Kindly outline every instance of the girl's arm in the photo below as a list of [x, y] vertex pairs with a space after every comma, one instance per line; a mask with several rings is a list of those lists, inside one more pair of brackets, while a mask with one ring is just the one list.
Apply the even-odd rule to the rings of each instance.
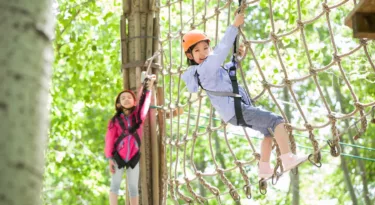
[[203, 70], [198, 68], [198, 74], [208, 75], [212, 75], [220, 68], [227, 56], [231, 48], [238, 33], [238, 27], [242, 25], [244, 22], [244, 14], [242, 13], [237, 13], [237, 11], [236, 10], [236, 15], [233, 24], [227, 28], [227, 29], [224, 36], [221, 41], [216, 47], [214, 50], [212, 55], [208, 56], [208, 58], [201, 64], [198, 66], [202, 66]]
[[139, 115], [138, 115], [142, 121], [143, 123], [143, 121], [146, 117], [150, 106], [152, 93], [151, 91], [153, 87], [154, 81], [156, 80], [156, 76], [154, 75], [150, 75], [147, 77], [148, 81], [145, 86], [141, 86], [140, 91], [141, 95], [139, 99], [139, 103], [137, 107], [136, 113], [138, 114], [139, 111]]
[[106, 158], [112, 158], [113, 156], [112, 154], [114, 150], [114, 145], [117, 133], [117, 128], [111, 120], [108, 125], [107, 131], [105, 139], [105, 154]]
[[229, 53], [233, 45], [233, 43], [238, 33], [238, 28], [232, 25], [233, 26], [229, 26], [220, 42], [215, 48], [212, 54], [208, 56], [206, 60], [201, 64], [200, 64], [198, 69], [198, 74], [203, 75], [210, 75], [219, 69], [225, 60]]
[[144, 90], [141, 94], [145, 96], [142, 96], [141, 97], [142, 100], [142, 97], [144, 97], [144, 101], [143, 104], [138, 106], [140, 114], [141, 115], [139, 115], [142, 121], [143, 123], [143, 121], [146, 117], [150, 106], [151, 100], [151, 90]]

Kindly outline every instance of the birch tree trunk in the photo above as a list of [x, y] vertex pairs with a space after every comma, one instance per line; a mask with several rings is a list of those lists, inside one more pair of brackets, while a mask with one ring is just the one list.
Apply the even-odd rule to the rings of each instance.
[[53, 32], [54, 17], [52, 11], [52, 1], [44, 0], [0, 0], [0, 100], [0, 157], [0, 204], [15, 205], [34, 205], [41, 204], [41, 194], [44, 166], [44, 152], [49, 124], [48, 119], [48, 110], [49, 102], [48, 97], [51, 75], [51, 64], [53, 60], [53, 54], [51, 43]]

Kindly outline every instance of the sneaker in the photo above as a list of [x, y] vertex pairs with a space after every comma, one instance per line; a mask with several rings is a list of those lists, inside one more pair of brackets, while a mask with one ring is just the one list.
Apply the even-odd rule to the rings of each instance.
[[283, 164], [284, 172], [288, 171], [294, 168], [303, 162], [307, 159], [307, 155], [302, 156], [298, 156], [290, 152], [285, 154], [284, 154], [280, 156], [280, 160], [281, 159]]
[[259, 162], [258, 165], [258, 176], [261, 178], [267, 178], [272, 177], [273, 173], [273, 169], [271, 167], [269, 162]]

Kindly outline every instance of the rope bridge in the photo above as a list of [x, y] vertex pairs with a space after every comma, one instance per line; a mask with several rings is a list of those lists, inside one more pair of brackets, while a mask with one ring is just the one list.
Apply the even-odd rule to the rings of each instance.
[[[229, 126], [221, 121], [202, 90], [197, 94], [188, 93], [180, 77], [186, 69], [186, 58], [181, 47], [181, 41], [183, 34], [192, 29], [202, 29], [212, 38], [212, 44], [217, 44], [224, 31], [234, 18], [234, 13], [237, 8], [247, 16], [244, 26], [240, 28], [239, 37], [246, 47], [244, 58], [238, 60], [238, 67], [241, 81], [254, 102], [281, 114], [285, 119], [292, 152], [297, 153], [294, 136], [307, 133], [313, 150], [309, 158], [310, 162], [317, 166], [321, 166], [321, 150], [329, 145], [331, 155], [336, 157], [340, 155], [340, 137], [353, 127], [358, 133], [354, 138], [358, 138], [367, 130], [367, 118], [371, 116], [374, 123], [374, 113], [375, 99], [367, 96], [361, 98], [356, 94], [362, 89], [354, 86], [348, 73], [363, 69], [368, 73], [375, 73], [375, 66], [370, 54], [374, 47], [369, 40], [361, 39], [358, 44], [349, 37], [350, 42], [344, 40], [340, 28], [332, 20], [354, 6], [351, 1], [345, 0], [331, 6], [325, 1], [320, 2], [314, 1], [317, 13], [310, 17], [311, 12], [307, 12], [299, 0], [295, 2], [293, 17], [282, 5], [270, 1], [243, 1], [240, 5], [233, 1], [174, 1], [162, 0], [158, 8], [161, 16], [161, 50], [145, 63], [150, 65], [152, 61], [157, 55], [161, 56], [161, 66], [157, 93], [158, 115], [163, 122], [160, 127], [166, 152], [166, 172], [164, 178], [166, 186], [163, 191], [174, 203], [202, 203], [215, 199], [221, 205], [223, 197], [228, 196], [237, 201], [244, 197], [252, 198], [252, 185], [258, 183], [249, 176], [249, 169], [255, 169], [255, 162], [261, 158], [257, 150], [253, 131], [240, 127]], [[339, 101], [339, 97], [330, 96], [338, 90], [340, 94], [345, 92], [350, 98], [351, 111], [345, 113], [333, 100]], [[272, 182], [275, 184], [283, 171], [281, 161], [277, 158]], [[331, 136], [325, 145], [320, 145], [316, 136], [326, 134], [328, 128]], [[321, 32], [329, 35], [320, 42], [310, 42], [308, 36], [322, 37]], [[267, 185], [264, 181], [259, 187], [260, 193], [266, 193]], [[343, 41], [352, 48], [349, 52], [339, 46]], [[327, 58], [327, 50], [315, 53], [311, 50], [330, 49], [332, 55]], [[351, 125], [342, 130], [344, 120], [350, 121]], [[276, 15], [285, 12], [286, 19], [277, 19]], [[265, 17], [269, 20], [265, 27], [259, 27]], [[313, 24], [315, 29], [313, 34], [306, 32]], [[289, 45], [301, 49], [300, 53], [290, 49]], [[290, 56], [296, 56], [298, 61], [290, 61]], [[277, 156], [281, 155], [274, 141]], [[355, 61], [359, 56], [367, 61]], [[332, 87], [328, 82], [332, 75]], [[218, 190], [224, 185], [227, 190]], [[310, 6], [314, 3], [304, 2]]]

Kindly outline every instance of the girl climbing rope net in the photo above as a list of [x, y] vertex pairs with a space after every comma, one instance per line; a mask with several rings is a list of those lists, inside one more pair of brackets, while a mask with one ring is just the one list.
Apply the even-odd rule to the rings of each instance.
[[236, 62], [234, 61], [227, 63], [222, 67], [222, 65], [228, 54], [238, 33], [238, 27], [244, 23], [244, 14], [240, 13], [235, 16], [233, 24], [227, 28], [224, 37], [211, 53], [210, 40], [203, 32], [196, 30], [190, 31], [184, 35], [182, 43], [189, 67], [186, 72], [182, 73], [182, 78], [185, 82], [189, 92], [193, 93], [198, 91], [198, 86], [205, 90], [213, 106], [220, 115], [223, 121], [230, 124], [243, 126], [251, 128], [260, 132], [265, 136], [261, 144], [261, 155], [258, 170], [259, 178], [269, 178], [274, 174], [270, 164], [270, 156], [272, 148], [272, 132], [281, 152], [280, 158], [283, 165], [284, 171], [288, 171], [306, 160], [307, 156], [298, 156], [292, 153], [289, 147], [289, 137], [285, 127], [284, 120], [282, 117], [261, 108], [253, 106], [248, 95], [242, 87], [238, 85], [236, 77]]

